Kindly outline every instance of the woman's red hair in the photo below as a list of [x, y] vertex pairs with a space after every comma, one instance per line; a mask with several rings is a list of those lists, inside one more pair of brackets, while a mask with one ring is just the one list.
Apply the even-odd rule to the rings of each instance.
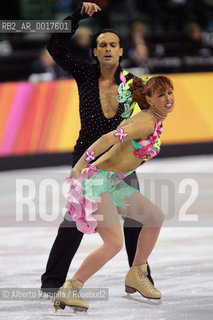
[[130, 91], [132, 91], [132, 100], [136, 102], [141, 106], [145, 108], [150, 107], [146, 100], [146, 96], [147, 96], [151, 97], [154, 92], [157, 91], [165, 91], [169, 88], [173, 89], [173, 85], [171, 81], [168, 77], [164, 76], [155, 76], [146, 81], [146, 82], [139, 78], [134, 79], [131, 85], [130, 86]]

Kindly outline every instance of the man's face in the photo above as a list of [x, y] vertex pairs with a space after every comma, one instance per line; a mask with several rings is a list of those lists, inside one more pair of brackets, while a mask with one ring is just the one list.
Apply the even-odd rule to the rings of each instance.
[[107, 66], [112, 66], [119, 63], [119, 59], [123, 54], [123, 48], [120, 48], [119, 39], [117, 35], [113, 33], [107, 32], [106, 33], [100, 34], [97, 39], [97, 48], [94, 48], [94, 54], [97, 58], [100, 64]]

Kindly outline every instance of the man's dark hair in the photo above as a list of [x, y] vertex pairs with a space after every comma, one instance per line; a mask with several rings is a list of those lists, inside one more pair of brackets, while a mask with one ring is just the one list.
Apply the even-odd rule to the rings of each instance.
[[[92, 36], [91, 47], [91, 54], [94, 59], [98, 62], [98, 61], [97, 57], [94, 56], [94, 52], [93, 51], [94, 48], [97, 48], [97, 40], [98, 36], [104, 33], [111, 33], [115, 34], [119, 38], [119, 42], [120, 48], [123, 48], [123, 42], [121, 36], [115, 31], [111, 29], [103, 29], [101, 30]], [[122, 61], [122, 57], [120, 57], [119, 60], [120, 63]]]

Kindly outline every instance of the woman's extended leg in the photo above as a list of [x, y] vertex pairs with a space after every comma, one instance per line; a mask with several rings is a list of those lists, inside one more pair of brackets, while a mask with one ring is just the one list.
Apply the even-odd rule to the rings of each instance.
[[135, 257], [132, 265], [138, 265], [142, 264], [146, 262], [153, 249], [158, 237], [163, 221], [163, 214], [160, 209], [147, 198], [140, 193], [133, 193], [126, 201], [131, 205], [123, 209], [119, 210], [119, 214], [135, 220], [143, 224], [143, 227], [139, 235]]
[[116, 207], [111, 202], [109, 194], [104, 193], [101, 197], [101, 201], [98, 206], [98, 209], [94, 215], [94, 216], [98, 217], [98, 225], [96, 229], [103, 241], [103, 245], [99, 248], [91, 253], [83, 262], [77, 271], [74, 275], [72, 279], [77, 280], [84, 282], [100, 269], [100, 268], [120, 251], [123, 245], [123, 236], [120, 221]]

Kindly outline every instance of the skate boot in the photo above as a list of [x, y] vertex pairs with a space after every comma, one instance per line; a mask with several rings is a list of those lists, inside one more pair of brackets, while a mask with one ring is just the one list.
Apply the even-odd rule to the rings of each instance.
[[147, 264], [142, 264], [144, 265], [136, 266], [132, 266], [129, 271], [125, 279], [125, 291], [128, 293], [133, 293], [137, 291], [143, 296], [150, 299], [159, 299], [161, 298], [161, 294], [153, 285], [150, 281], [147, 276]]
[[67, 280], [59, 290], [57, 294], [54, 302], [54, 306], [56, 311], [59, 309], [63, 309], [67, 306], [74, 308], [74, 312], [79, 311], [86, 311], [89, 307], [89, 305], [83, 300], [79, 297], [79, 292], [80, 290], [83, 286], [83, 282], [76, 280], [74, 280], [70, 279], [72, 280]]

